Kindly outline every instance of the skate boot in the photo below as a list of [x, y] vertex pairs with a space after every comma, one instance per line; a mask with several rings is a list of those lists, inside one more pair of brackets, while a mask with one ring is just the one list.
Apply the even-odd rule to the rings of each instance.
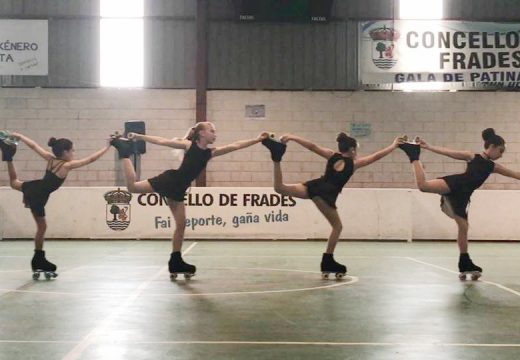
[[335, 273], [336, 279], [342, 279], [346, 275], [347, 269], [345, 265], [340, 264], [335, 261], [332, 254], [324, 253], [322, 258], [321, 265], [320, 264], [322, 275], [322, 279], [328, 279], [330, 273]]
[[399, 144], [398, 147], [404, 151], [408, 157], [411, 163], [412, 162], [416, 160], [419, 160], [420, 150], [420, 145], [414, 142], [406, 142], [402, 144]]
[[476, 281], [481, 277], [482, 273], [482, 268], [474, 264], [470, 258], [468, 253], [460, 254], [458, 266], [460, 274], [459, 275], [459, 279], [463, 281], [466, 280], [468, 273], [470, 276], [472, 281]]
[[0, 149], [2, 152], [2, 161], [12, 161], [13, 157], [16, 152], [18, 142], [18, 138], [17, 138], [13, 136], [7, 131], [0, 131]]
[[285, 153], [286, 149], [287, 146], [274, 138], [274, 134], [271, 134], [269, 137], [262, 140], [262, 144], [269, 149], [271, 153], [271, 157], [274, 162], [280, 162], [284, 153]]
[[111, 136], [112, 138], [110, 142], [110, 144], [118, 150], [118, 154], [120, 159], [127, 158], [131, 157], [130, 156], [133, 152], [133, 143], [131, 140], [123, 138], [118, 134], [116, 133], [117, 134]]
[[4, 141], [6, 144], [11, 145], [18, 145], [20, 139], [16, 136], [12, 135], [8, 130], [0, 130], [0, 140]]
[[35, 250], [33, 258], [31, 262], [31, 266], [33, 271], [33, 279], [35, 280], [39, 279], [41, 273], [44, 273], [45, 279], [50, 280], [51, 278], [55, 278], [59, 275], [55, 272], [57, 268], [56, 265], [48, 261], [45, 257], [45, 252], [42, 250]]
[[172, 252], [168, 265], [170, 274], [170, 279], [175, 280], [179, 274], [184, 274], [184, 278], [188, 280], [195, 275], [196, 270], [195, 266], [187, 263], [183, 260], [180, 252]]

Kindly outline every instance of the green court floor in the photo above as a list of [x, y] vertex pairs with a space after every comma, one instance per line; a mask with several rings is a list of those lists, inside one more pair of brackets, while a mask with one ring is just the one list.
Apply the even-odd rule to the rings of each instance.
[[470, 252], [474, 262], [484, 268], [484, 276], [477, 282], [460, 282], [457, 275], [457, 251], [455, 242], [340, 242], [335, 256], [338, 261], [347, 265], [349, 275], [342, 281], [322, 279], [318, 268], [325, 242], [287, 241], [283, 242], [251, 241], [189, 241], [184, 244], [185, 260], [198, 266], [197, 275], [190, 280], [170, 281], [167, 269], [170, 247], [168, 241], [47, 241], [46, 246], [47, 258], [58, 265], [58, 279], [33, 281], [29, 267], [33, 246], [31, 241], [0, 241], [0, 359], [320, 359], [520, 359], [520, 245], [516, 243], [470, 243]]

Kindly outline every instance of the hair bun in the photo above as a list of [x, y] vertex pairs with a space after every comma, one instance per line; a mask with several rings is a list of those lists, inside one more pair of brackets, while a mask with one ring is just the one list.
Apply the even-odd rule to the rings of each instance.
[[494, 136], [496, 135], [495, 130], [492, 128], [488, 128], [482, 131], [482, 137], [484, 141], [488, 141], [490, 139]]
[[343, 132], [342, 132], [338, 134], [337, 137], [336, 141], [338, 142], [345, 141], [349, 138], [347, 134]]
[[52, 147], [57, 143], [57, 139], [55, 137], [51, 137], [48, 142], [48, 146]]

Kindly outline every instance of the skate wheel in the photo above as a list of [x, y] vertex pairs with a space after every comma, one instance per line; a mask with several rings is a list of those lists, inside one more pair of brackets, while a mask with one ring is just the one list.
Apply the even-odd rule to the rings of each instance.
[[33, 280], [38, 280], [40, 276], [40, 273], [36, 272], [34, 272], [32, 276]]
[[460, 275], [459, 273], [459, 278], [461, 281], [465, 281], [466, 279], [466, 274], [462, 273]]
[[329, 274], [327, 273], [322, 273], [322, 279], [327, 280], [325, 279], [329, 279]]
[[171, 280], [175, 280], [177, 278], [177, 274], [176, 273], [172, 273], [171, 275], [170, 273], [170, 278]]
[[50, 280], [52, 276], [51, 273], [47, 273], [47, 271], [44, 275], [46, 279], [46, 280]]
[[191, 278], [194, 274], [185, 273], [184, 276], [185, 279], [187, 280], [191, 279]]
[[471, 279], [472, 281], [476, 281], [480, 278], [480, 274], [473, 274], [471, 275]]
[[345, 274], [341, 273], [336, 273], [335, 275], [336, 279], [344, 279], [342, 278], [346, 275]]

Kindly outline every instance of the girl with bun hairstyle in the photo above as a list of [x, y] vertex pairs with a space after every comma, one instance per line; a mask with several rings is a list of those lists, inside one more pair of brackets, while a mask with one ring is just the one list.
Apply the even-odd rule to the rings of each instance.
[[[240, 140], [224, 146], [210, 147], [216, 141], [216, 128], [212, 122], [199, 122], [194, 127], [190, 128], [184, 138], [175, 138], [171, 139], [158, 136], [145, 135], [131, 132], [127, 135], [129, 139], [115, 138], [110, 142], [118, 151], [123, 167], [128, 191], [132, 193], [157, 193], [166, 199], [175, 221], [175, 228], [172, 239], [172, 250], [168, 264], [171, 280], [177, 279], [178, 274], [183, 274], [187, 280], [196, 274], [196, 266], [185, 262], [182, 257], [181, 252], [186, 224], [185, 199], [186, 191], [212, 158], [254, 145], [269, 135], [266, 131], [254, 138], [245, 140]], [[132, 153], [132, 140], [142, 140], [156, 145], [169, 147], [184, 151], [184, 156], [179, 168], [167, 170], [155, 177], [141, 181], [137, 181], [135, 171], [129, 157]]]
[[[332, 228], [327, 244], [326, 251], [323, 255], [320, 267], [324, 278], [328, 278], [330, 273], [335, 273], [337, 278], [342, 278], [347, 272], [346, 266], [338, 263], [334, 260], [333, 255], [335, 248], [342, 230], [342, 224], [337, 211], [336, 200], [343, 187], [357, 169], [371, 164], [392, 152], [403, 140], [397, 137], [391, 145], [370, 155], [358, 158], [357, 153], [358, 143], [355, 139], [342, 132], [337, 137], [338, 151], [322, 147], [310, 141], [291, 134], [282, 135], [279, 142], [270, 137], [261, 141], [270, 151], [274, 166], [274, 188], [277, 193], [303, 199], [311, 199], [330, 224]], [[281, 167], [280, 163], [286, 148], [286, 142], [293, 141], [322, 157], [327, 159], [325, 173], [322, 177], [298, 184], [287, 184], [283, 183]]]
[[[56, 277], [56, 265], [48, 261], [43, 250], [44, 238], [47, 226], [45, 215], [45, 206], [51, 193], [55, 191], [62, 185], [70, 170], [76, 169], [91, 163], [98, 159], [110, 149], [108, 142], [106, 146], [94, 153], [82, 159], [74, 160], [74, 152], [73, 143], [68, 139], [63, 138], [57, 139], [53, 137], [47, 142], [53, 152], [46, 150], [29, 138], [19, 133], [11, 132], [8, 137], [0, 138], [0, 148], [2, 152], [2, 160], [7, 163], [10, 184], [11, 188], [22, 192], [24, 205], [30, 209], [36, 223], [37, 229], [34, 239], [35, 243], [35, 251], [31, 263], [34, 279], [39, 278], [40, 272], [44, 272], [47, 278]], [[48, 162], [43, 179], [29, 181], [22, 181], [18, 179], [13, 162], [13, 157], [16, 151], [18, 141], [22, 142]]]
[[[466, 273], [471, 275], [472, 280], [477, 280], [481, 275], [483, 269], [473, 263], [468, 253], [468, 205], [470, 201], [471, 194], [484, 183], [491, 173], [497, 173], [520, 180], [520, 173], [508, 169], [494, 162], [502, 156], [505, 150], [505, 142], [503, 138], [495, 133], [494, 129], [488, 128], [481, 133], [484, 141], [484, 149], [481, 154], [475, 154], [469, 151], [459, 151], [427, 144], [423, 139], [417, 137], [414, 142], [398, 145], [408, 156], [413, 168], [417, 185], [420, 191], [441, 194], [441, 209], [446, 215], [455, 220], [458, 227], [458, 234], [457, 239], [460, 255], [458, 264], [461, 280], [466, 280]], [[421, 148], [459, 160], [467, 161], [467, 167], [464, 173], [446, 176], [431, 180], [426, 180], [424, 170], [419, 158]]]

